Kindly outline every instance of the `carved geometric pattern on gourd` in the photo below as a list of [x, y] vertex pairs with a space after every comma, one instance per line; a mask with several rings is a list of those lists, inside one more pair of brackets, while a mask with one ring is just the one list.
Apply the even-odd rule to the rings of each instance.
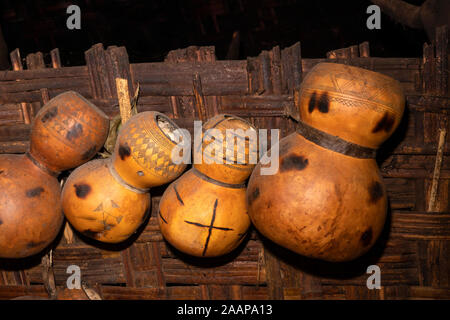
[[[356, 96], [363, 100], [370, 101], [384, 105], [388, 102], [381, 98], [381, 97], [385, 96], [385, 92], [388, 91], [392, 83], [385, 81], [372, 81], [374, 80], [365, 76], [362, 71], [356, 70], [351, 70], [351, 72], [345, 73], [330, 74], [329, 76], [333, 84], [333, 88], [318, 85], [318, 88], [325, 90], [335, 90], [340, 93], [346, 95], [351, 95]], [[388, 106], [395, 110], [395, 106], [390, 105]]]
[[388, 88], [389, 83], [384, 83], [379, 86], [377, 81], [375, 82], [368, 79], [361, 73], [355, 74], [355, 72], [350, 73], [339, 73], [332, 76], [332, 80], [337, 90], [342, 93], [352, 94], [356, 94], [363, 99], [368, 100], [376, 101], [378, 96], [382, 95]]
[[78, 119], [74, 120], [70, 128], [68, 119], [64, 119], [63, 121], [54, 120], [44, 123], [43, 125], [49, 132], [53, 133], [53, 136], [66, 146], [72, 149], [85, 149], [87, 144], [90, 141], [83, 141], [86, 139], [81, 139], [75, 143], [74, 139], [83, 135], [83, 127]]
[[112, 218], [115, 219], [116, 223], [119, 224], [123, 218], [123, 215], [121, 215], [117, 216], [110, 213], [108, 208], [113, 209], [118, 209], [121, 207], [112, 200], [108, 201], [106, 200], [102, 202], [94, 209], [94, 212], [101, 212], [102, 214], [102, 220], [104, 227], [105, 230], [109, 230], [112, 226], [112, 225], [106, 223], [107, 216]]
[[123, 141], [126, 141], [131, 148], [132, 152], [132, 155], [136, 162], [144, 168], [162, 176], [170, 178], [178, 176], [184, 168], [173, 163], [170, 157], [171, 153], [167, 151], [171, 149], [167, 141], [156, 135], [150, 130], [145, 127], [144, 121], [137, 121], [129, 124], [130, 126], [123, 137]]
[[[228, 165], [236, 164], [239, 165], [243, 165], [247, 164], [249, 160], [250, 146], [250, 138], [238, 135], [235, 131], [226, 131], [225, 136], [225, 141], [218, 139], [208, 133], [203, 136], [202, 145], [205, 147], [210, 144], [214, 144], [219, 146], [220, 153], [213, 156], [211, 156], [210, 152], [205, 152], [203, 147], [203, 156], [212, 160], [217, 159], [220, 157], [222, 158], [224, 164], [226, 164], [227, 157], [233, 163], [228, 163]], [[245, 162], [243, 163], [237, 163], [238, 160]], [[243, 140], [245, 144], [243, 148], [242, 144]], [[206, 144], [205, 139], [209, 142]], [[220, 148], [221, 145], [224, 149]], [[229, 141], [230, 143], [226, 143]]]
[[[82, 148], [88, 146], [90, 146], [89, 141], [83, 141], [86, 139], [81, 139], [75, 143], [70, 137], [75, 133], [78, 137], [83, 135], [83, 131], [95, 132], [98, 136], [102, 134], [100, 130], [92, 120], [89, 114], [80, 111], [71, 106], [64, 106], [64, 108], [58, 112], [64, 112], [65, 116], [62, 121], [57, 117], [49, 120], [45, 120], [45, 115], [41, 120], [43, 127], [53, 133], [55, 138], [70, 148]], [[46, 112], [51, 112], [52, 109], [57, 110], [55, 106]]]
[[213, 229], [217, 230], [226, 231], [231, 231], [234, 229], [230, 228], [214, 226], [214, 222], [216, 217], [216, 212], [218, 204], [218, 199], [216, 199], [214, 205], [211, 221], [209, 225], [206, 225], [196, 222], [189, 221], [185, 220], [185, 223], [187, 223], [195, 226], [204, 228], [208, 228], [208, 235], [205, 242], [204, 248], [201, 256], [205, 256], [209, 243]]
[[[347, 98], [344, 96], [337, 96], [336, 93], [330, 92], [328, 87], [327, 95], [322, 95], [320, 99], [325, 99], [328, 103], [332, 102], [336, 102], [345, 106], [350, 107], [365, 109], [374, 110], [382, 114], [385, 110], [395, 114], [399, 114], [399, 112], [393, 108], [390, 108], [384, 105], [387, 103], [382, 104], [375, 102], [367, 100], [363, 100], [352, 98]], [[309, 102], [310, 96], [317, 90], [304, 89], [302, 93], [303, 96], [302, 99], [307, 99]], [[321, 87], [319, 88], [323, 90], [325, 88]]]
[[[94, 112], [94, 110], [88, 112], [84, 112], [79, 110], [79, 109], [72, 105], [68, 106], [65, 107], [70, 110], [70, 112], [67, 112], [71, 115], [81, 123], [85, 126], [88, 126], [90, 130], [94, 131], [100, 134], [102, 134], [102, 128], [98, 126], [97, 119], [96, 121], [94, 117], [92, 117], [92, 112]], [[94, 109], [97, 107], [93, 106]]]

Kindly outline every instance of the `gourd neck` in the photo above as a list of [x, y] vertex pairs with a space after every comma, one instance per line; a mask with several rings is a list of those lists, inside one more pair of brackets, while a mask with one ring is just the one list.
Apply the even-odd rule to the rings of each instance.
[[219, 181], [212, 178], [206, 175], [198, 170], [194, 167], [192, 167], [192, 172], [198, 177], [203, 180], [213, 184], [227, 188], [238, 189], [246, 188], [246, 187], [245, 183], [241, 184], [231, 184]]
[[365, 159], [374, 159], [376, 156], [376, 149], [366, 147], [347, 141], [337, 136], [335, 136], [315, 128], [309, 125], [302, 121], [298, 121], [297, 130], [296, 132], [309, 141], [315, 144], [332, 151], [356, 158]]
[[111, 157], [109, 160], [108, 158], [107, 164], [109, 171], [112, 176], [116, 181], [118, 183], [125, 188], [133, 192], [140, 194], [144, 194], [149, 192], [150, 188], [146, 188], [146, 189], [136, 187], [129, 184], [121, 177], [114, 167], [113, 161], [111, 161]]

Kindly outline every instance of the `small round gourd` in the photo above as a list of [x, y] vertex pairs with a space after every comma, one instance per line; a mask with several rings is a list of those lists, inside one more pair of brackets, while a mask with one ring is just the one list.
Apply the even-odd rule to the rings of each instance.
[[140, 113], [132, 117], [124, 126], [121, 130], [117, 141], [113, 157], [113, 164], [118, 173], [126, 183], [139, 188], [148, 188], [158, 186], [170, 182], [179, 176], [185, 169], [187, 165], [184, 163], [175, 164], [172, 160], [172, 152], [176, 148], [177, 144], [175, 132], [179, 128], [172, 120], [162, 113], [149, 111]]
[[102, 147], [107, 137], [109, 129], [109, 120], [105, 113], [79, 94], [73, 91], [69, 91], [59, 95], [52, 99], [39, 111], [34, 120], [31, 132], [30, 143], [30, 154], [40, 163], [52, 171], [59, 172], [76, 167], [90, 160]]
[[[258, 139], [256, 130], [252, 124], [242, 118], [226, 114], [220, 114], [208, 120], [203, 126], [203, 130], [201, 144], [194, 146], [194, 167], [199, 171], [211, 178], [219, 181], [231, 184], [240, 184], [247, 180], [257, 162]], [[207, 130], [215, 130], [219, 134], [221, 138], [214, 137], [214, 133]], [[197, 163], [196, 159], [200, 159], [201, 163]], [[227, 144], [228, 140], [232, 144]], [[215, 150], [220, 150], [220, 152], [215, 152]]]
[[81, 166], [72, 172], [64, 186], [62, 194], [63, 211], [67, 219], [76, 230], [89, 237], [102, 242], [111, 243], [116, 243], [124, 241], [132, 235], [145, 219], [150, 205], [150, 194], [131, 188], [117, 179], [112, 167], [110, 158], [93, 160]]

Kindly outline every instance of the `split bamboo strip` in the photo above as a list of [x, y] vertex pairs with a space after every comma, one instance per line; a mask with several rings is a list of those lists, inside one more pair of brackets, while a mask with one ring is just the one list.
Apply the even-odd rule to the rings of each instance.
[[131, 109], [131, 103], [128, 88], [128, 81], [125, 79], [120, 78], [116, 78], [116, 85], [119, 104], [120, 113], [121, 117], [121, 121], [122, 125], [126, 123], [131, 117], [132, 116]]
[[440, 129], [439, 134], [438, 151], [437, 151], [435, 164], [432, 182], [430, 197], [428, 205], [428, 212], [431, 212], [435, 210], [436, 201], [438, 185], [439, 185], [439, 180], [441, 172], [441, 168], [443, 156], [444, 146], [446, 134], [446, 129]]
[[[23, 67], [20, 55], [20, 51], [17, 47], [14, 51], [12, 51], [10, 55], [14, 71], [23, 70]], [[31, 118], [28, 109], [28, 104], [23, 102], [22, 101], [21, 106], [24, 124], [30, 124], [31, 122]]]

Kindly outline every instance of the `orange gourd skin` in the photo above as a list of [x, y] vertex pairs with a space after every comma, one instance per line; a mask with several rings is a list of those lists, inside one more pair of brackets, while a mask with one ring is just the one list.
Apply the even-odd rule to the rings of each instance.
[[331, 63], [320, 63], [309, 72], [301, 84], [299, 95], [299, 111], [301, 120], [311, 126], [325, 132], [345, 140], [362, 146], [376, 149], [387, 139], [391, 136], [399, 124], [403, 115], [405, 103], [404, 94], [400, 83], [394, 79], [379, 73], [364, 69], [346, 65]]
[[[227, 129], [237, 130], [238, 129], [245, 131], [252, 130], [256, 133], [255, 129], [250, 123], [243, 119], [232, 115], [224, 114], [219, 114], [208, 120], [203, 126], [202, 141], [201, 146], [193, 150], [193, 154], [197, 154], [198, 159], [202, 159], [201, 163], [194, 163], [194, 167], [199, 171], [211, 178], [225, 183], [234, 184], [239, 184], [243, 183], [247, 180], [256, 164], [251, 164], [249, 154], [250, 153], [249, 142], [246, 142], [244, 153], [241, 154], [243, 163], [237, 163], [239, 151], [236, 143], [234, 147], [227, 148], [225, 142], [213, 140], [210, 136], [205, 134], [207, 129], [214, 129], [219, 130], [223, 137], [228, 138]], [[211, 145], [217, 145], [223, 148], [222, 154], [209, 155], [208, 151], [205, 155], [205, 148]], [[224, 157], [228, 154], [230, 159], [236, 162], [231, 164], [226, 163]], [[207, 162], [208, 157], [213, 163]], [[221, 157], [222, 163], [218, 162]], [[257, 140], [253, 141], [256, 145]]]
[[232, 251], [242, 242], [249, 227], [250, 223], [245, 204], [245, 186], [238, 188], [229, 188], [205, 181], [193, 173], [195, 169], [191, 169], [169, 186], [160, 201], [159, 218], [161, 231], [168, 242], [181, 251], [197, 257], [214, 257], [223, 255]]
[[247, 203], [253, 223], [261, 233], [280, 245], [305, 256], [331, 261], [346, 261], [354, 259], [368, 251], [380, 234], [385, 223], [387, 203], [386, 192], [375, 161], [349, 157], [317, 146], [295, 132], [280, 141], [279, 172], [274, 175], [260, 175], [261, 164], [257, 165], [250, 179], [247, 194]]
[[[304, 256], [333, 262], [348, 261], [355, 259], [367, 252], [373, 245], [381, 233], [386, 219], [387, 203], [386, 191], [378, 168], [374, 159], [348, 155], [326, 148], [296, 132], [279, 141], [279, 171], [273, 175], [261, 175], [262, 164], [257, 165], [250, 178], [247, 191], [247, 204], [250, 217], [254, 225], [262, 234], [276, 243]], [[392, 134], [400, 122], [404, 107], [404, 97], [399, 83], [389, 77], [363, 69], [337, 64], [323, 63], [315, 66], [305, 78], [300, 89], [299, 110], [302, 122], [314, 128], [363, 147], [375, 149]]]
[[0, 258], [24, 258], [38, 253], [48, 246], [56, 237], [62, 225], [63, 217], [60, 202], [60, 186], [56, 178], [48, 174], [35, 165], [26, 155], [0, 155]]
[[183, 163], [176, 164], [171, 161], [172, 152], [176, 145], [157, 125], [157, 117], [163, 117], [166, 121], [170, 122], [173, 127], [177, 128], [175, 124], [166, 116], [158, 112], [149, 112], [140, 113], [132, 117], [124, 126], [121, 130], [115, 147], [115, 151], [113, 155], [113, 164], [117, 172], [126, 183], [138, 188], [148, 188], [158, 186], [172, 181], [181, 175], [187, 165]]
[[138, 193], [128, 189], [117, 181], [111, 174], [109, 167], [111, 159], [92, 160], [73, 171], [64, 185], [62, 196], [63, 210], [66, 217], [74, 228], [89, 237], [102, 242], [111, 243], [116, 243], [124, 241], [132, 235], [145, 219], [150, 206], [150, 193]]
[[109, 119], [101, 110], [77, 93], [72, 91], [68, 91], [52, 99], [39, 111], [34, 120], [30, 140], [30, 154], [37, 160], [50, 170], [58, 172], [74, 168], [88, 161], [96, 155], [103, 145], [107, 137], [109, 129]]
[[56, 177], [58, 172], [81, 164], [92, 158], [102, 146], [107, 135], [109, 127], [109, 121], [105, 114], [87, 100], [75, 92], [69, 91], [50, 100], [37, 114], [32, 124], [30, 151], [24, 155], [0, 155], [0, 258], [24, 258], [38, 253], [50, 245], [60, 231], [63, 221], [62, 207], [60, 201], [61, 192], [60, 185]]
[[176, 130], [177, 126], [164, 115], [158, 112], [143, 112], [134, 116], [122, 127], [117, 140], [113, 156], [107, 159], [91, 161], [72, 172], [63, 189], [62, 198], [64, 214], [74, 228], [88, 237], [104, 243], [120, 243], [129, 238], [142, 224], [149, 213], [151, 199], [148, 188], [169, 182], [179, 176], [185, 168], [186, 164], [176, 164], [171, 161], [171, 153], [176, 144], [169, 139], [158, 125], [157, 120], [159, 116], [172, 125]]
[[[167, 188], [161, 199], [159, 207], [159, 223], [162, 234], [169, 243], [182, 252], [199, 257], [215, 257], [224, 255], [235, 249], [244, 239], [250, 224], [245, 201], [245, 193], [246, 187], [243, 183], [249, 176], [255, 165], [249, 162], [249, 143], [242, 152], [246, 155], [242, 164], [228, 164], [208, 163], [204, 161], [200, 164], [194, 163], [193, 168], [184, 174]], [[226, 145], [220, 141], [208, 139], [204, 139], [206, 130], [213, 128], [218, 129], [225, 138], [226, 129], [255, 129], [250, 123], [238, 117], [220, 114], [208, 120], [203, 126], [202, 144], [192, 153], [200, 153], [205, 155], [203, 151], [207, 145], [215, 144], [219, 146], [218, 150], [223, 148], [223, 154], [210, 155], [211, 158], [223, 157], [226, 153]], [[238, 149], [229, 146], [232, 153], [231, 160], [236, 160]]]

